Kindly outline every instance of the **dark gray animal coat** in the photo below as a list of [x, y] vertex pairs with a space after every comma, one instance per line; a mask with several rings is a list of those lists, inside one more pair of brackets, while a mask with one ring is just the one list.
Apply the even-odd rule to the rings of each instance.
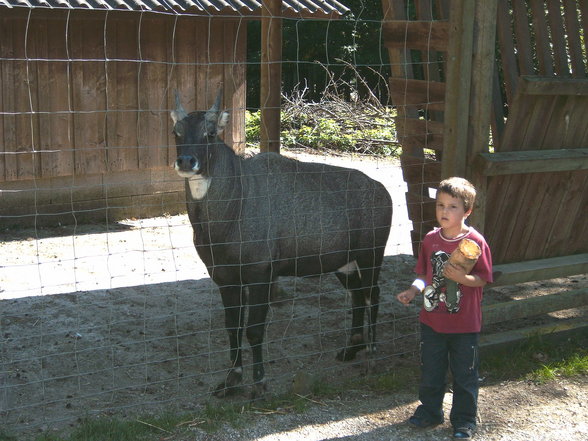
[[[242, 381], [241, 341], [244, 328], [252, 349], [253, 359], [254, 396], [264, 390], [262, 344], [271, 287], [279, 276], [311, 276], [334, 271], [345, 287], [351, 291], [353, 307], [351, 342], [337, 355], [340, 360], [351, 360], [365, 345], [363, 337], [363, 320], [367, 309], [370, 336], [369, 349], [375, 349], [375, 329], [379, 298], [378, 278], [389, 233], [392, 213], [391, 198], [383, 185], [356, 170], [326, 165], [300, 162], [272, 153], [260, 154], [247, 160], [239, 157], [217, 137], [226, 124], [228, 113], [219, 111], [220, 95], [210, 111], [186, 114], [177, 97], [176, 111], [172, 112], [178, 155], [174, 166], [180, 176], [185, 177], [188, 214], [194, 231], [194, 244], [211, 277], [219, 287], [225, 309], [225, 320], [231, 346], [231, 367], [225, 381], [217, 387], [217, 395], [223, 396]], [[248, 324], [245, 328], [244, 317], [246, 302], [249, 306]]]

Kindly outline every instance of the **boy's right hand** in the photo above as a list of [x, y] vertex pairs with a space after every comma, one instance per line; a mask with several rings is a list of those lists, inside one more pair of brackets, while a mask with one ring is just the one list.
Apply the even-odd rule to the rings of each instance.
[[403, 304], [407, 307], [414, 298], [418, 292], [418, 290], [414, 287], [412, 287], [407, 290], [402, 292], [397, 295], [397, 299]]

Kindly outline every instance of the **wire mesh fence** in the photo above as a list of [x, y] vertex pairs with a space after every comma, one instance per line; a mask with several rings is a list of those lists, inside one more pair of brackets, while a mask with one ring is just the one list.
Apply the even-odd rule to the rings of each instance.
[[[27, 428], [60, 426], [86, 414], [141, 412], [172, 407], [182, 410], [197, 408], [207, 401], [214, 386], [224, 378], [230, 362], [223, 307], [217, 287], [210, 279], [192, 244], [192, 230], [186, 214], [94, 225], [4, 229], [0, 246], [4, 260], [0, 269], [2, 341], [2, 412], [8, 427]], [[289, 391], [295, 374], [300, 370], [312, 372], [316, 381], [330, 381], [334, 378], [352, 378], [363, 375], [366, 369], [365, 355], [350, 363], [337, 362], [334, 355], [343, 348], [349, 336], [351, 299], [333, 274], [308, 278], [280, 278], [280, 296], [271, 301], [264, 348], [270, 390], [277, 393]], [[416, 309], [407, 310], [396, 302], [394, 294], [410, 283], [413, 260], [408, 235], [408, 221], [401, 197], [404, 192], [399, 166], [395, 162], [350, 159], [357, 167], [367, 166], [366, 172], [379, 174], [395, 198], [393, 224], [380, 279], [382, 291], [378, 324], [379, 342], [376, 358], [378, 369], [385, 370], [393, 365], [395, 357], [416, 350]], [[251, 385], [251, 359], [247, 349], [244, 354], [245, 390]], [[320, 161], [342, 162], [341, 158], [313, 157]]]
[[[218, 24], [208, 15], [109, 11], [86, 15], [78, 10], [19, 7], [2, 17], [2, 86], [0, 174], [0, 413], [3, 427], [16, 432], [65, 427], [83, 416], [190, 410], [204, 406], [229, 366], [229, 348], [221, 297], [192, 244], [192, 228], [184, 211], [183, 182], [168, 168], [175, 156], [169, 114], [172, 104], [169, 91], [175, 86], [184, 90], [191, 108], [203, 108], [213, 83], [223, 82], [227, 94], [233, 94], [232, 127], [224, 141], [238, 148], [243, 145], [245, 55], [241, 41], [244, 16], [226, 16], [230, 24]], [[271, 300], [263, 350], [270, 391], [288, 392], [297, 371], [311, 372], [316, 382], [362, 376], [370, 365], [365, 354], [346, 364], [334, 359], [349, 339], [351, 299], [332, 273], [308, 278], [281, 277], [279, 296]], [[393, 199], [393, 220], [380, 277], [381, 295], [378, 324], [378, 352], [374, 355], [376, 370], [387, 370], [398, 356], [416, 351], [416, 307], [405, 308], [397, 303], [394, 294], [411, 283], [414, 260], [405, 198], [406, 188], [398, 160], [356, 155], [284, 153], [297, 159], [355, 168], [383, 183]], [[252, 384], [251, 354], [244, 351], [244, 390]], [[201, 36], [206, 40], [188, 51], [185, 45], [195, 44]]]

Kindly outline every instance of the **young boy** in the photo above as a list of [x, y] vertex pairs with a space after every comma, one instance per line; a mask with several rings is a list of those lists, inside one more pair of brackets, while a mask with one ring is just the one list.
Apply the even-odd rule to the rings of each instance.
[[[421, 325], [421, 379], [419, 389], [420, 404], [408, 423], [419, 428], [431, 427], [443, 423], [444, 417], [442, 407], [445, 390], [445, 380], [448, 366], [453, 376], [453, 399], [450, 417], [454, 438], [472, 438], [476, 426], [478, 387], [478, 340], [482, 322], [481, 307], [483, 287], [492, 281], [492, 266], [490, 250], [483, 236], [465, 223], [472, 210], [476, 194], [475, 188], [465, 179], [454, 177], [441, 182], [436, 194], [436, 218], [440, 227], [428, 233], [423, 240], [415, 269], [417, 277], [409, 289], [397, 295], [398, 300], [407, 306], [419, 292], [425, 292], [424, 306], [420, 312], [419, 318]], [[475, 241], [481, 249], [481, 254], [471, 272], [467, 275], [462, 268], [450, 264], [444, 265], [453, 251], [464, 237]], [[448, 279], [458, 283], [457, 299], [450, 302], [446, 296], [446, 283]]]

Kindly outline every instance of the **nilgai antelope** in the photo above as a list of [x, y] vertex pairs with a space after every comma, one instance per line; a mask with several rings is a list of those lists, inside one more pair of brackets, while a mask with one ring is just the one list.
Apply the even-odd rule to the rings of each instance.
[[[219, 287], [225, 313], [225, 323], [230, 342], [230, 367], [225, 379], [214, 391], [217, 396], [225, 396], [243, 381], [242, 337], [245, 332], [252, 351], [253, 365], [253, 397], [259, 397], [265, 390], [262, 348], [271, 288], [279, 276], [310, 276], [333, 272], [352, 296], [352, 327], [349, 342], [337, 355], [338, 360], [352, 360], [361, 349], [375, 350], [379, 292], [378, 279], [391, 224], [392, 210], [391, 198], [384, 186], [357, 170], [321, 164], [301, 162], [273, 153], [264, 153], [245, 159], [237, 155], [218, 138], [228, 121], [228, 113], [220, 110], [221, 91], [210, 110], [186, 113], [176, 92], [176, 108], [172, 113], [178, 155], [173, 167], [186, 181], [187, 210], [192, 227], [194, 244], [212, 279]], [[364, 315], [368, 318], [367, 344], [364, 338]], [[248, 306], [248, 323], [244, 323], [245, 310]]]

